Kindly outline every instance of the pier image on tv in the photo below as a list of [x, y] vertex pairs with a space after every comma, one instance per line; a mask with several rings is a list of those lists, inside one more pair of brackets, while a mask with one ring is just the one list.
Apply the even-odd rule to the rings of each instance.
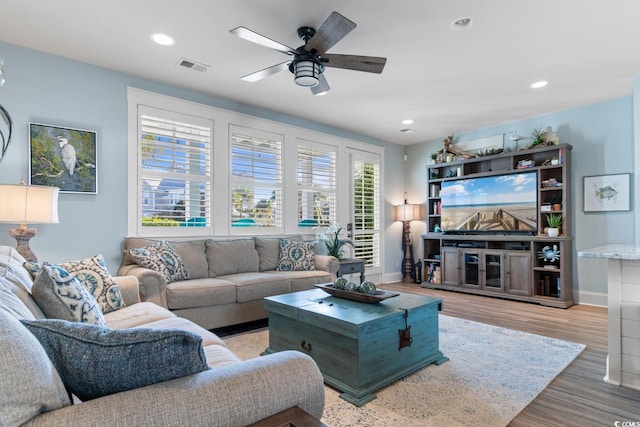
[[441, 227], [443, 231], [474, 232], [530, 232], [537, 231], [537, 172], [525, 172], [448, 181], [443, 181], [441, 189]]

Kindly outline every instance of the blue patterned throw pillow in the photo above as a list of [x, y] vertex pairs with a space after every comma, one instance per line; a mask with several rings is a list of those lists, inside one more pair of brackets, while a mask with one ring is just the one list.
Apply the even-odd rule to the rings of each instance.
[[277, 268], [277, 270], [284, 271], [304, 271], [315, 270], [313, 243], [292, 241], [287, 239], [280, 239], [280, 245], [279, 258]]
[[158, 243], [139, 248], [135, 248], [124, 250], [125, 254], [129, 255], [136, 263], [144, 267], [154, 270], [163, 275], [168, 283], [176, 281], [188, 279], [189, 274], [180, 256], [171, 244], [165, 240]]
[[21, 321], [38, 340], [53, 363], [68, 390], [83, 401], [193, 374], [209, 369], [202, 345], [202, 338], [194, 333], [177, 329], [157, 329], [139, 328], [115, 330], [88, 324], [49, 319]]
[[125, 307], [122, 295], [119, 288], [108, 271], [103, 256], [100, 254], [83, 260], [61, 263], [58, 265], [70, 273], [75, 275], [84, 286], [94, 297], [98, 303], [103, 313], [113, 312]]
[[103, 326], [107, 324], [96, 300], [85, 288], [75, 276], [59, 266], [49, 264], [45, 262], [35, 278], [32, 289], [32, 295], [38, 305], [47, 317], [78, 322], [84, 322]]

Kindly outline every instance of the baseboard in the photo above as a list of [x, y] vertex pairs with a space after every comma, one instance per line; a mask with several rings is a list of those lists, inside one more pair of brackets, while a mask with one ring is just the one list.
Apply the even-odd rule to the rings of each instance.
[[582, 291], [578, 290], [577, 293], [574, 289], [574, 301], [578, 304], [606, 307], [608, 306], [608, 294], [606, 293], [587, 291]]
[[393, 273], [385, 273], [381, 275], [381, 284], [398, 282], [402, 281], [403, 277], [402, 273], [400, 272], [395, 272]]

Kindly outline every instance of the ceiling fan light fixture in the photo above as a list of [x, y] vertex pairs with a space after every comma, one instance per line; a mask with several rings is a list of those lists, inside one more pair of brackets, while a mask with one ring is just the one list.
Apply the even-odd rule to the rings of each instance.
[[294, 62], [293, 64], [294, 82], [298, 85], [304, 87], [313, 87], [319, 84], [319, 77], [322, 72], [324, 67], [319, 63], [312, 60], [305, 59]]

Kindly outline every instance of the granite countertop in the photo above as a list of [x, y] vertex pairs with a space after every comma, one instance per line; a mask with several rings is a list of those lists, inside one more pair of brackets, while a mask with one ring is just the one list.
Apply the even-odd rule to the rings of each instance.
[[584, 250], [578, 252], [578, 257], [587, 258], [616, 259], [627, 260], [640, 260], [640, 246], [632, 245], [613, 244]]

